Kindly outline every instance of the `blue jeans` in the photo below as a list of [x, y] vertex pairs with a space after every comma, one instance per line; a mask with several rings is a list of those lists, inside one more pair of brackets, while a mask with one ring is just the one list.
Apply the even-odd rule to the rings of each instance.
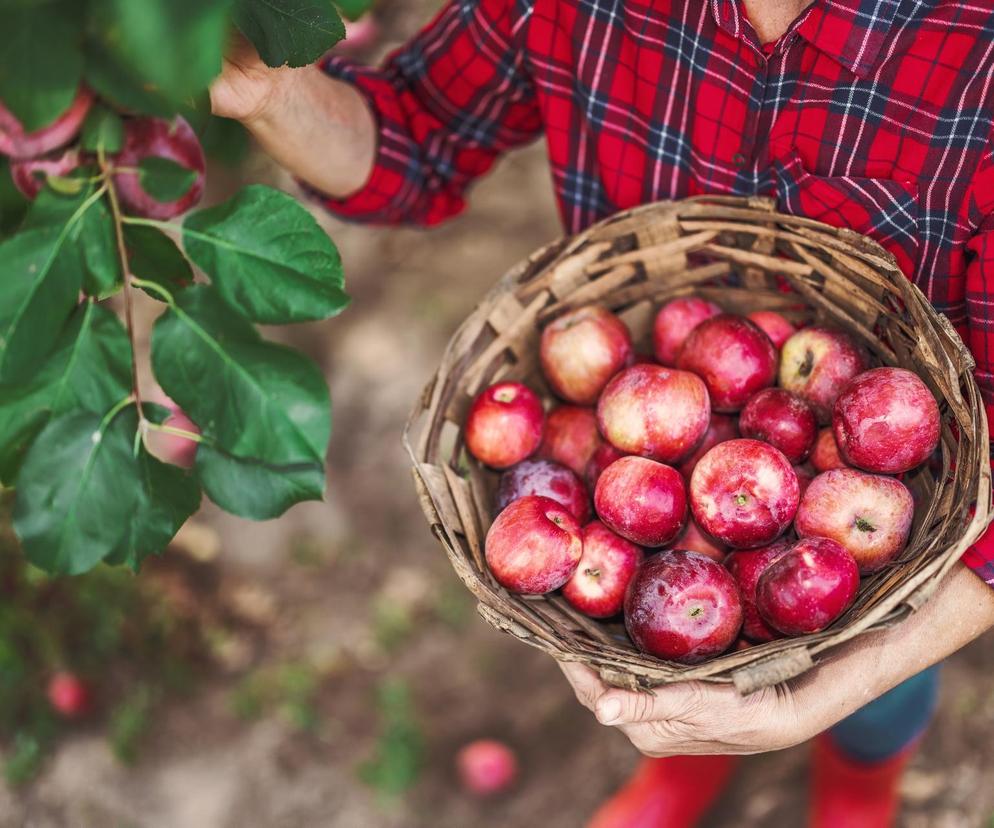
[[936, 665], [907, 680], [837, 724], [829, 732], [832, 741], [844, 754], [857, 761], [870, 763], [883, 761], [899, 753], [922, 735], [927, 728], [936, 709], [939, 681], [939, 669]]

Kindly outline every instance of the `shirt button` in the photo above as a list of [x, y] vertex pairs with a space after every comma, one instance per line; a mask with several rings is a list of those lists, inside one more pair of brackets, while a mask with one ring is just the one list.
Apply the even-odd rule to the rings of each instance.
[[733, 163], [738, 167], [744, 167], [747, 161], [746, 157], [743, 153], [739, 152], [734, 155], [732, 159]]

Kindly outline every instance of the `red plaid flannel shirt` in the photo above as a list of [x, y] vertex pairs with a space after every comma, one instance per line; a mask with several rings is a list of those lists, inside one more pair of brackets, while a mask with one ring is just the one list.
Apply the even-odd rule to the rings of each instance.
[[[330, 59], [326, 70], [353, 82], [367, 95], [379, 120], [379, 150], [374, 170], [364, 189], [345, 201], [324, 200], [330, 210], [359, 220], [435, 224], [462, 210], [466, 188], [507, 151], [545, 135], [562, 222], [572, 233], [620, 209], [652, 201], [704, 193], [773, 194], [782, 209], [868, 234], [890, 249], [906, 274], [955, 325], [977, 358], [976, 376], [989, 412], [994, 414], [994, 326], [989, 308], [994, 298], [994, 4], [989, 0], [816, 0], [774, 45], [761, 46], [738, 0], [454, 0], [415, 38], [377, 71]], [[994, 530], [967, 553], [966, 563], [994, 586]]]

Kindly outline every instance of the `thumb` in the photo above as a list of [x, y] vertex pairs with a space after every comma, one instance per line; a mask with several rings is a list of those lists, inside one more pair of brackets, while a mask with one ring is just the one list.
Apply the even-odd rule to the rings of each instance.
[[599, 723], [609, 726], [644, 722], [661, 718], [661, 711], [657, 710], [658, 697], [656, 691], [638, 691], [608, 690], [597, 699], [594, 711]]

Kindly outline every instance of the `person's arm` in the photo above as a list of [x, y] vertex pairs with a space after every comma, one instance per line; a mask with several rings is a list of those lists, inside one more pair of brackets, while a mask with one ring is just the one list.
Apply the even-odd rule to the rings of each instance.
[[619, 727], [642, 753], [650, 756], [759, 753], [793, 746], [815, 736], [911, 676], [947, 657], [994, 626], [994, 590], [959, 563], [924, 606], [905, 621], [888, 630], [867, 634], [838, 649], [815, 669], [793, 681], [742, 698], [732, 686], [689, 682], [640, 693], [608, 688], [591, 669], [577, 664], [560, 664], [581, 702], [593, 712], [602, 724]]
[[383, 69], [369, 69], [335, 58], [305, 70], [266, 70], [250, 50], [235, 53], [211, 95], [216, 113], [241, 119], [272, 156], [326, 201], [327, 208], [355, 219], [388, 223], [434, 224], [461, 211], [467, 186], [490, 169], [498, 156], [539, 136], [543, 121], [525, 65], [523, 42], [526, 17], [522, 0], [462, 0], [446, 5], [436, 19], [414, 39], [390, 57]]

